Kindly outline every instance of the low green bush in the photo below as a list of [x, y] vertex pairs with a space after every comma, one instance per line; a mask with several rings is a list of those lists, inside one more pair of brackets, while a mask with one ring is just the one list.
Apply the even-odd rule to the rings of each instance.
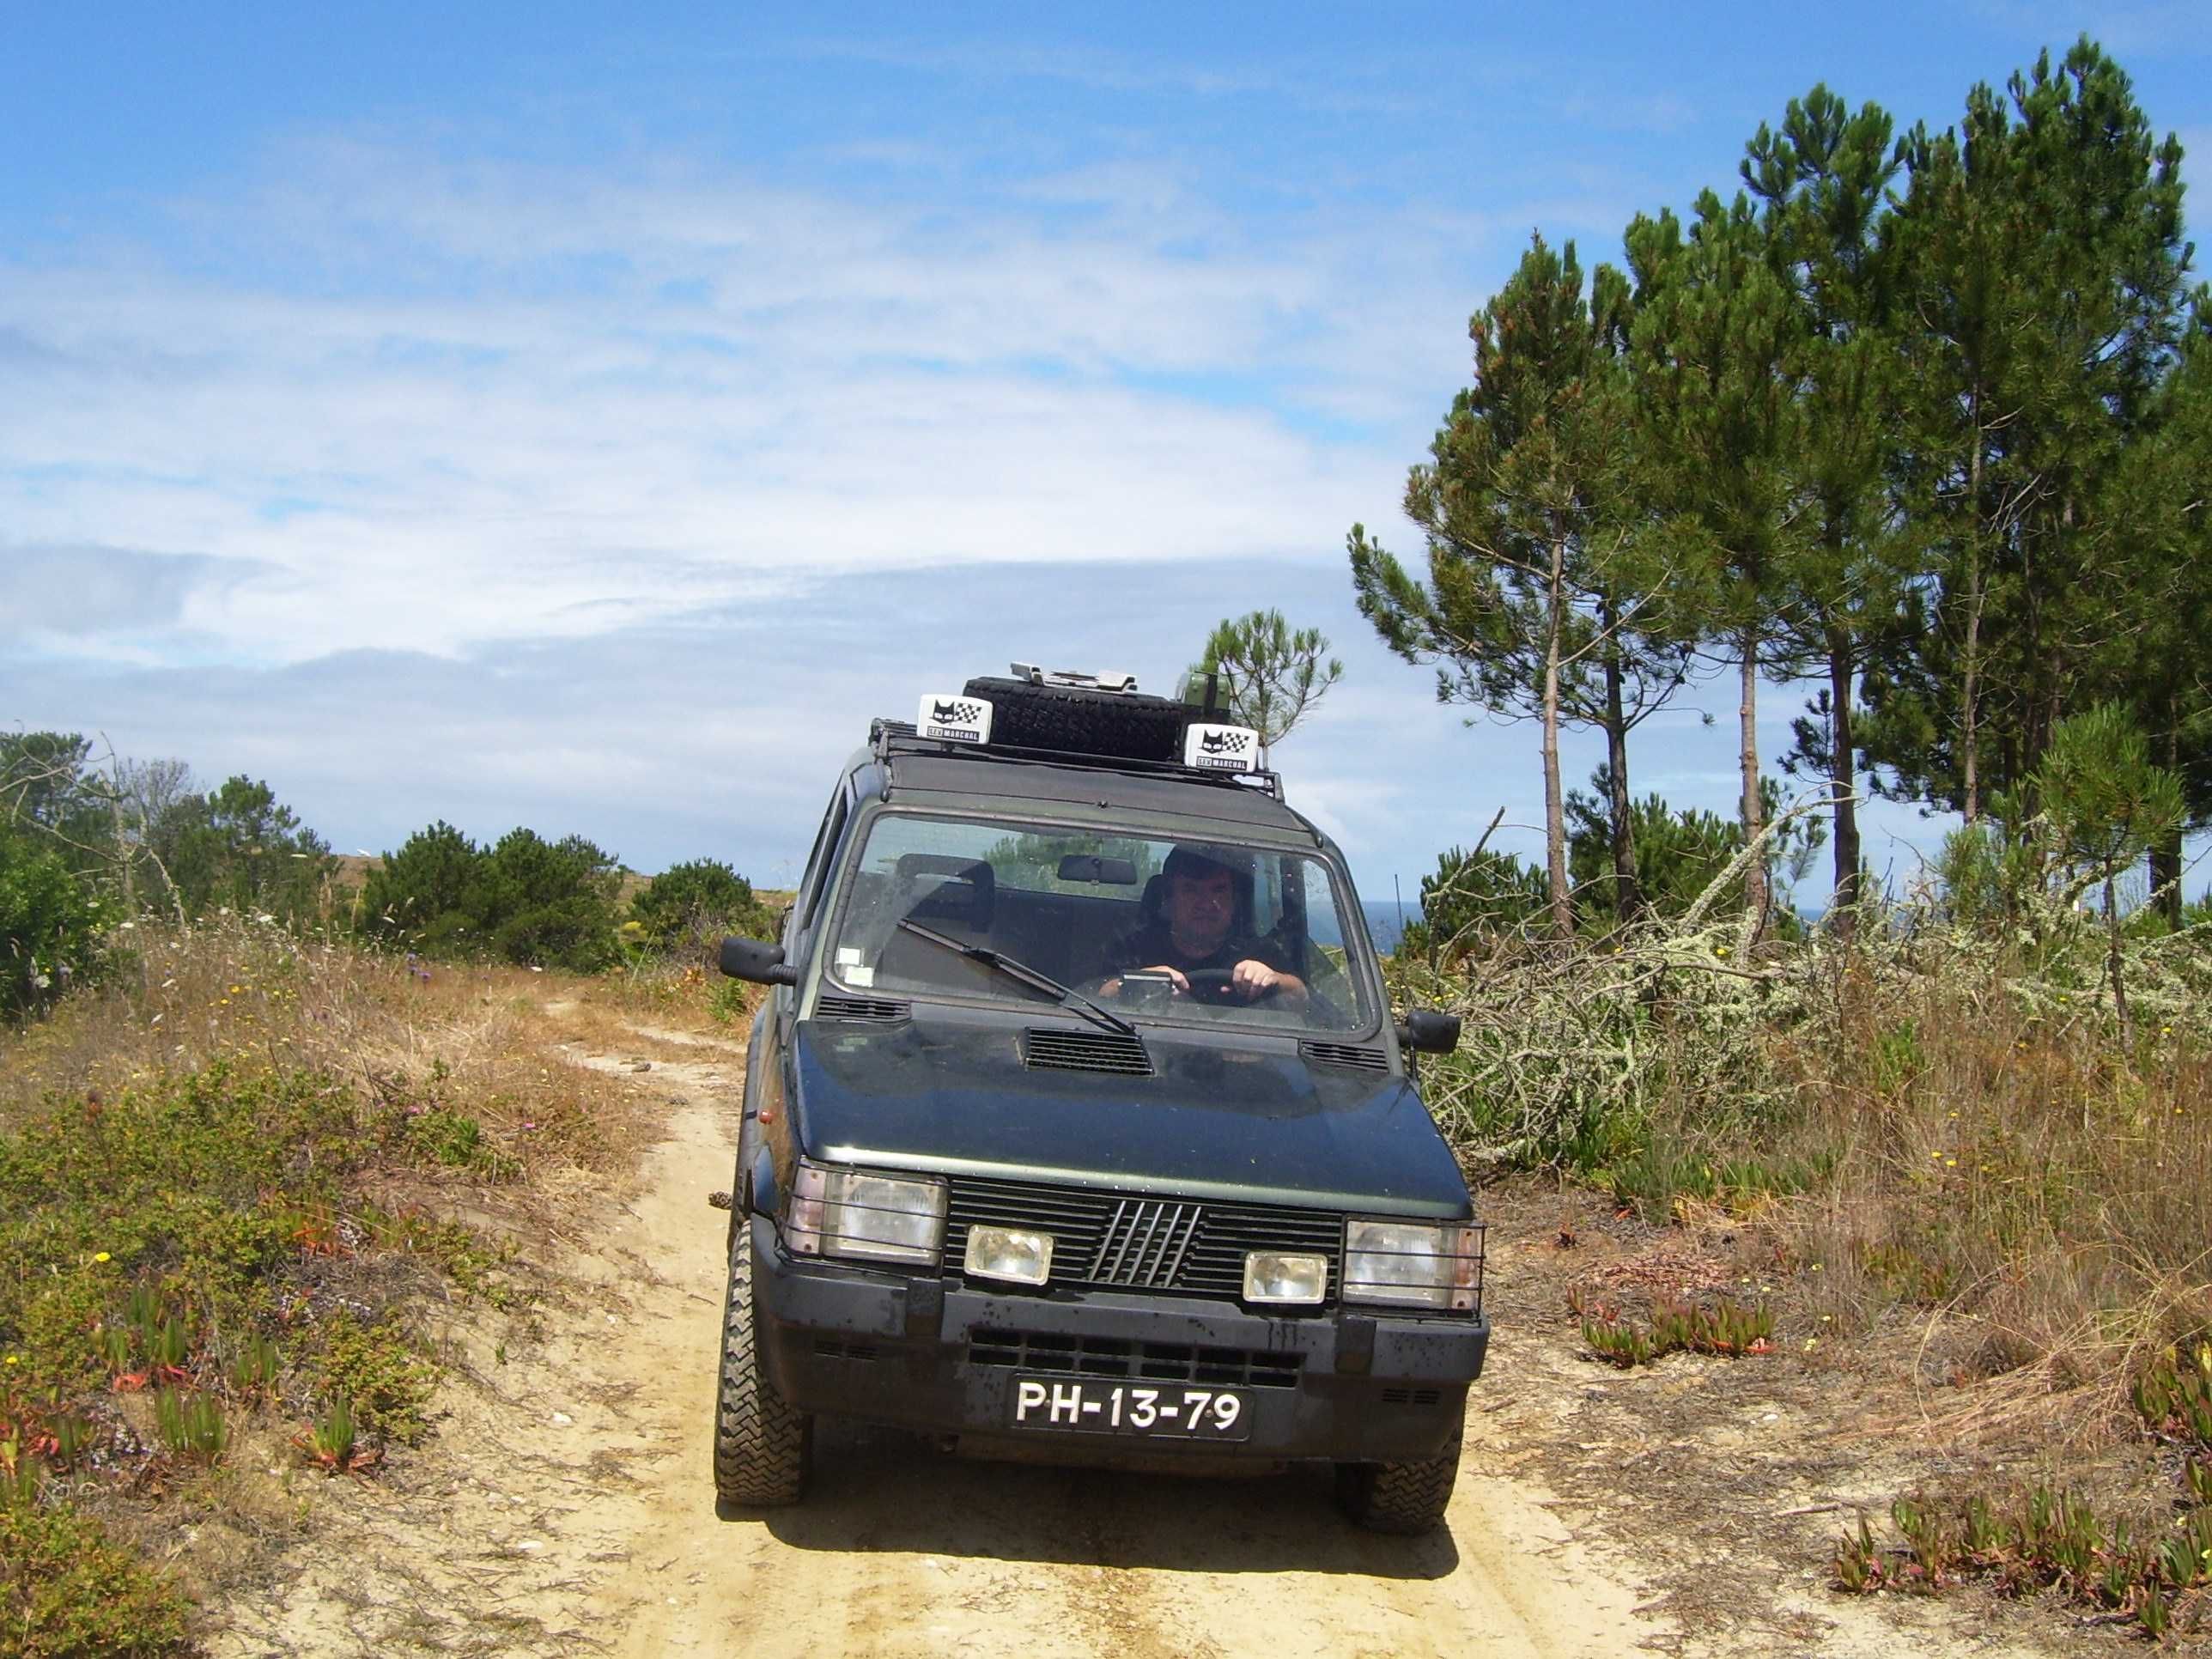
[[46, 1507], [0, 1498], [0, 1650], [20, 1659], [162, 1659], [194, 1651], [188, 1637], [190, 1603], [172, 1579], [109, 1538], [96, 1522], [64, 1507]]

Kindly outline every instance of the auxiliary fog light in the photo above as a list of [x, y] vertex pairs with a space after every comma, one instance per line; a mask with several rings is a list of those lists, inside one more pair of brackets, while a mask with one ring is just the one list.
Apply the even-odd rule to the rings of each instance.
[[1316, 1304], [1322, 1303], [1328, 1286], [1328, 1262], [1323, 1255], [1259, 1251], [1246, 1255], [1243, 1296], [1248, 1303]]
[[1054, 1241], [1049, 1234], [988, 1225], [975, 1225], [969, 1230], [963, 1267], [969, 1275], [1029, 1285], [1044, 1285], [1049, 1275]]

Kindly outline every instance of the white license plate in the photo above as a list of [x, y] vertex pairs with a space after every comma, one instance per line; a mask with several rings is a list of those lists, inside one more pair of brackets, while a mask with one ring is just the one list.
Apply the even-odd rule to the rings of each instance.
[[1145, 1437], [1172, 1437], [1239, 1442], [1250, 1437], [1251, 1401], [1247, 1390], [1174, 1382], [1119, 1381], [1017, 1373], [1011, 1393], [1011, 1421], [1012, 1427], [1075, 1431]]

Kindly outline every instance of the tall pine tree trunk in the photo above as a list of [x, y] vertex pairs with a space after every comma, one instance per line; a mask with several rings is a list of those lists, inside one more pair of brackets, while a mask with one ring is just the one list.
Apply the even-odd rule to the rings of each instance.
[[[1635, 859], [1626, 744], [1627, 722], [1624, 708], [1623, 674], [1618, 645], [1608, 641], [1604, 658], [1606, 708], [1605, 728], [1607, 747], [1609, 836], [1615, 888], [1615, 915], [1621, 923], [1634, 921], [1642, 913], [1643, 904]], [[1600, 625], [1610, 632], [1616, 622], [1609, 602], [1600, 604]]]
[[[1755, 630], [1746, 629], [1741, 638], [1740, 757], [1741, 770], [1741, 818], [1747, 846], [1759, 839], [1764, 825], [1756, 723], [1757, 691], [1759, 667], [1759, 641]], [[1746, 872], [1746, 906], [1756, 919], [1752, 936], [1755, 939], [1764, 928], [1771, 897], [1764, 848], [1748, 863]]]
[[[2152, 904], [2171, 927], [2179, 928], [2182, 922], [2183, 830], [2178, 823], [2168, 836], [2150, 848], [2148, 854], [2148, 880]], [[2180, 714], [2178, 697], [2170, 695], [2167, 704], [2163, 764], [2178, 774], [2180, 769], [2179, 738]]]
[[2103, 888], [2108, 939], [2108, 971], [2113, 988], [2116, 1017], [2123, 1051], [2132, 1049], [2134, 1039], [2131, 1017], [2123, 976], [2122, 925], [2117, 906], [2116, 880], [2108, 873]]
[[1979, 681], [1979, 638], [1984, 602], [1981, 560], [1981, 495], [1984, 453], [1979, 417], [1980, 397], [1978, 391], [1972, 399], [1974, 422], [1968, 498], [1967, 573], [1967, 613], [1961, 667], [1961, 714], [1960, 741], [1962, 779], [1962, 816], [1969, 827], [1978, 823], [1980, 809], [1978, 755], [1978, 726]]
[[1854, 661], [1851, 639], [1845, 630], [1831, 626], [1828, 631], [1827, 647], [1832, 713], [1829, 774], [1834, 843], [1833, 928], [1838, 936], [1848, 939], [1855, 931], [1861, 860], [1861, 840], [1856, 816], [1856, 774], [1851, 716], [1854, 681]]
[[1555, 533], [1552, 542], [1547, 601], [1547, 632], [1541, 695], [1542, 762], [1545, 802], [1549, 911], [1553, 933], [1562, 941], [1571, 939], [1574, 929], [1567, 872], [1566, 842], [1559, 750], [1560, 655], [1566, 600], [1565, 587], [1565, 540]]

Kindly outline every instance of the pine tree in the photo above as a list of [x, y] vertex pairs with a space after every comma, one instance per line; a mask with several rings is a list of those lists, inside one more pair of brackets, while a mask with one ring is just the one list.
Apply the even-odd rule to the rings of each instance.
[[1256, 610], [1243, 618], [1224, 618], [1208, 638], [1200, 660], [1190, 672], [1197, 678], [1216, 674], [1231, 719], [1259, 732], [1261, 766], [1269, 765], [1271, 751], [1326, 695], [1342, 676], [1342, 662], [1327, 655], [1330, 642], [1316, 629], [1291, 630], [1279, 610]]
[[1791, 101], [1778, 132], [1761, 128], [1742, 165], [1746, 182], [1761, 202], [1769, 257], [1792, 298], [1798, 317], [1783, 370], [1799, 410], [1782, 463], [1807, 532], [1789, 541], [1773, 574], [1775, 634], [1784, 656], [1823, 672], [1828, 684], [1814, 708], [1817, 724], [1800, 722], [1797, 763], [1824, 772], [1833, 829], [1832, 926], [1851, 927], [1863, 859], [1856, 817], [1856, 747], [1852, 723], [1860, 670], [1896, 630], [1897, 617], [1915, 579], [1917, 541], [1900, 514], [1893, 483], [1899, 470], [1899, 424], [1904, 390], [1899, 374], [1892, 252], [1882, 235], [1885, 193], [1899, 167], [1888, 114], [1869, 103], [1853, 114], [1833, 92], [1817, 85], [1804, 100]]
[[[1788, 459], [1798, 451], [1801, 418], [1787, 376], [1804, 325], [1769, 252], [1767, 231], [1742, 193], [1727, 204], [1708, 190], [1686, 229], [1670, 210], [1635, 219], [1626, 235], [1637, 287], [1632, 363], [1639, 492], [1659, 522], [1650, 539], [1663, 550], [1668, 574], [1656, 625], [1678, 640], [1691, 641], [1736, 668], [1739, 689], [1740, 823], [1747, 839], [1761, 833], [1765, 815], [1757, 728], [1758, 686], [1762, 673], [1784, 669], [1776, 613], [1779, 574], [1803, 528]], [[1747, 890], [1747, 905], [1763, 919], [1772, 902], [1764, 867], [1754, 867]]]
[[[1429, 581], [1419, 581], [1356, 525], [1347, 541], [1358, 605], [1388, 645], [1410, 662], [1437, 664], [1438, 700], [1465, 702], [1540, 722], [1546, 818], [1547, 909], [1559, 938], [1573, 933], [1559, 743], [1560, 725], [1607, 709], [1613, 739], [1680, 684], [1680, 670], [1648, 655], [1635, 629], [1652, 588], [1627, 505], [1626, 469], [1632, 430], [1623, 361], [1629, 292], [1620, 271], [1600, 265], [1586, 291], [1572, 243], [1556, 252], [1537, 236], [1511, 279], [1471, 322], [1475, 374], [1432, 443], [1431, 462], [1411, 469], [1404, 508], [1427, 539]], [[1625, 823], [1626, 747], [1620, 769]]]
[[1900, 309], [1919, 325], [1907, 347], [1916, 406], [1909, 427], [1915, 514], [1938, 531], [1936, 574], [1919, 594], [1917, 622], [1867, 677], [1866, 754], [1884, 792], [1954, 808], [1976, 819], [1995, 792], [2028, 789], [2055, 725], [2074, 702], [2119, 690], [2130, 652], [2115, 649], [2142, 594], [2127, 453], [2149, 433], [2179, 335], [2189, 250], [2181, 239], [2179, 144], [2155, 142], [2125, 74], [2085, 38], [2055, 68], [2047, 53], [2000, 94], [1977, 86], [1960, 129], [1935, 137], [1917, 130], [1904, 145], [1910, 179], [1897, 219]]

